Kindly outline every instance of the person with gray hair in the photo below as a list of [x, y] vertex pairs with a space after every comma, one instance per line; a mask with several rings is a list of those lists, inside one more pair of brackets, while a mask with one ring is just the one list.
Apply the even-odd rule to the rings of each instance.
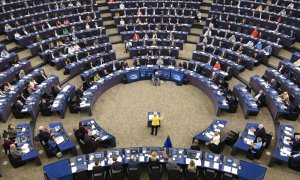
[[128, 163], [128, 169], [134, 169], [139, 168], [139, 163], [136, 159], [136, 156], [135, 155], [131, 155], [130, 159]]
[[167, 162], [166, 167], [169, 172], [173, 170], [183, 171], [182, 170], [181, 166], [180, 168], [176, 163], [174, 163], [172, 158], [169, 158], [168, 160], [168, 164]]

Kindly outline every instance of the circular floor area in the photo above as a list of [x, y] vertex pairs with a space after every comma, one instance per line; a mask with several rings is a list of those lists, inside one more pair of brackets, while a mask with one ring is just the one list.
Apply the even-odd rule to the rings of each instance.
[[[36, 125], [35, 131], [37, 132], [37, 128], [41, 125], [48, 127], [49, 122], [61, 121], [68, 132], [73, 132], [73, 128], [78, 126], [79, 121], [85, 119], [93, 118], [107, 131], [116, 137], [117, 147], [146, 146], [163, 146], [166, 137], [169, 133], [174, 147], [182, 147], [187, 148], [191, 145], [192, 138], [211, 124], [212, 120], [217, 119], [221, 119], [228, 120], [228, 124], [221, 135], [222, 137], [230, 130], [242, 131], [247, 122], [253, 122], [265, 124], [267, 131], [274, 133], [274, 125], [267, 109], [263, 107], [258, 116], [245, 120], [240, 108], [236, 114], [230, 114], [223, 111], [219, 117], [215, 117], [215, 109], [212, 102], [202, 91], [191, 85], [176, 86], [176, 83], [165, 81], [160, 87], [156, 87], [149, 81], [141, 81], [130, 84], [119, 84], [109, 90], [102, 95], [95, 104], [93, 111], [93, 116], [89, 117], [87, 113], [83, 112], [79, 114], [71, 114], [67, 111], [66, 118], [62, 120], [58, 115], [47, 117], [39, 116]], [[162, 123], [157, 136], [150, 136], [150, 128], [147, 127], [147, 111], [157, 111], [164, 112], [165, 117]], [[38, 167], [33, 163], [30, 163], [25, 166], [19, 168], [24, 174], [24, 179], [42, 179], [43, 175], [42, 166]], [[296, 179], [298, 174], [284, 166], [275, 165], [273, 168], [269, 168], [265, 179], [276, 179], [276, 173], [271, 173], [281, 169], [285, 169], [281, 172], [291, 177], [288, 179]], [[6, 171], [5, 178], [16, 179], [13, 175], [15, 171], [10, 164], [1, 166], [2, 171]], [[43, 153], [40, 156], [43, 165], [57, 161], [57, 157], [48, 159]], [[264, 154], [260, 161], [263, 166], [267, 166], [270, 156]], [[22, 120], [9, 119], [9, 122], [21, 123], [30, 121], [28, 119], [20, 119]], [[230, 147], [227, 146], [224, 150], [224, 155], [230, 155]], [[240, 153], [235, 157], [245, 159], [245, 153]], [[273, 141], [270, 148], [266, 150], [272, 152], [274, 147], [275, 141]], [[41, 150], [42, 148], [38, 141], [35, 144], [37, 150]], [[77, 144], [74, 135], [71, 135], [71, 139]], [[69, 154], [62, 156], [62, 158], [70, 158]], [[1, 159], [6, 159], [5, 155], [1, 154]], [[205, 146], [201, 146], [203, 150], [207, 150]], [[7, 128], [1, 125], [1, 129]]]

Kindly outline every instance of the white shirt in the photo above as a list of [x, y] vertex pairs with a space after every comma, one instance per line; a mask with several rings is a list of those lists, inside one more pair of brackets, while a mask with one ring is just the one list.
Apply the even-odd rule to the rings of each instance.
[[122, 2], [119, 6], [120, 9], [123, 10], [125, 9], [125, 6]]
[[9, 57], [9, 53], [7, 51], [3, 50], [1, 53], [1, 57], [4, 58], [5, 57]]
[[213, 136], [213, 139], [209, 142], [216, 145], [218, 145], [220, 142], [220, 135], [216, 135], [218, 136]]

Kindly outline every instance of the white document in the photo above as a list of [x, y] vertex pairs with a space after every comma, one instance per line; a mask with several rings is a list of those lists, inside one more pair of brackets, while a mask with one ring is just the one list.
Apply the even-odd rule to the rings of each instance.
[[219, 169], [219, 163], [214, 163], [213, 169], [214, 168], [215, 169]]
[[189, 164], [191, 160], [190, 158], [186, 158], [186, 164]]
[[118, 162], [122, 162], [122, 157], [120, 156], [118, 156], [117, 160]]
[[71, 167], [72, 174], [73, 172], [74, 174], [77, 170], [77, 168], [78, 167], [75, 166]]
[[64, 137], [62, 136], [58, 136], [60, 137], [55, 138], [55, 142], [56, 144], [60, 144], [60, 143], [64, 142]]
[[95, 165], [94, 163], [90, 163], [92, 164], [88, 164], [88, 170], [91, 171]]
[[237, 174], [238, 173], [238, 169], [233, 167], [232, 168], [231, 172], [234, 174]]
[[143, 156], [139, 156], [139, 162], [144, 162], [145, 161], [145, 157]]
[[231, 170], [231, 167], [226, 165], [224, 165], [224, 171], [229, 172], [230, 174]]
[[209, 161], [205, 161], [204, 164], [205, 167], [209, 167], [210, 163]]
[[196, 167], [197, 166], [201, 166], [201, 160], [194, 160], [195, 162]]

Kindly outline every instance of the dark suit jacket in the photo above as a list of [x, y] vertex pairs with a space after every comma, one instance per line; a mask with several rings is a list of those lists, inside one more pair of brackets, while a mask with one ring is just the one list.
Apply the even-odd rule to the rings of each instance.
[[255, 133], [256, 137], [259, 137], [264, 138], [266, 134], [265, 128], [260, 128], [262, 129], [256, 129]]
[[23, 104], [16, 103], [15, 106], [16, 110], [20, 112], [21, 112], [22, 108], [23, 108]]
[[51, 136], [49, 132], [41, 130], [39, 130], [39, 137], [40, 139], [46, 141], [44, 142], [48, 142], [48, 141], [50, 137]]
[[112, 163], [111, 168], [111, 169], [115, 171], [122, 170], [123, 167], [121, 162], [116, 161]]
[[76, 91], [76, 98], [81, 98], [83, 95], [83, 90], [82, 90], [78, 88]]
[[104, 173], [104, 168], [101, 166], [94, 166], [93, 169], [93, 173], [95, 174], [100, 173]]
[[148, 165], [151, 169], [153, 166], [160, 166], [160, 163], [158, 158], [157, 157], [156, 161], [152, 161], [150, 157], [149, 160]]
[[138, 168], [139, 166], [139, 162], [131, 160], [128, 162], [128, 168]]

